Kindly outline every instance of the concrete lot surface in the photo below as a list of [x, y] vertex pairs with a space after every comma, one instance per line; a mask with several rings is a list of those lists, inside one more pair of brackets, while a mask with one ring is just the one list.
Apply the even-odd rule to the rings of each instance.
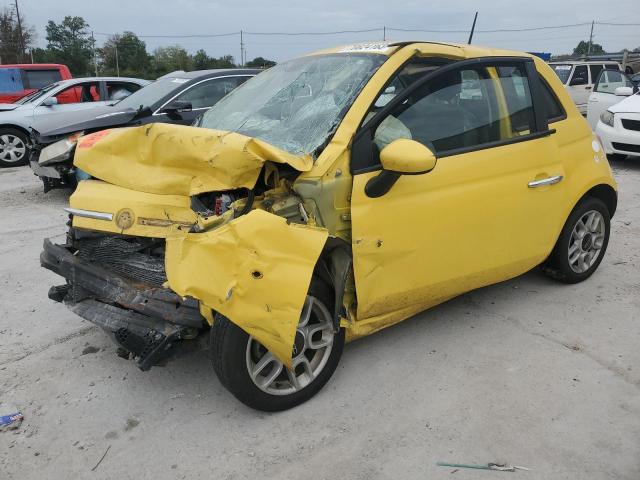
[[[215, 377], [205, 353], [192, 354], [145, 373], [118, 356], [105, 334], [46, 297], [50, 285], [61, 283], [55, 275], [38, 267], [43, 237], [64, 238], [66, 215], [62, 210], [69, 196], [61, 191], [42, 194], [41, 185], [28, 168], [0, 169], [0, 401], [15, 404], [26, 417], [19, 430], [0, 432], [0, 479], [264, 479], [481, 479], [498, 478], [559, 479], [640, 479], [640, 160], [627, 160], [613, 165], [620, 187], [619, 209], [613, 221], [610, 247], [598, 272], [584, 283], [567, 287], [553, 282], [536, 270], [519, 278], [467, 294], [397, 326], [347, 346], [338, 370], [327, 386], [309, 402], [285, 413], [267, 414], [249, 410], [228, 394]], [[462, 470], [436, 466], [437, 461], [469, 463], [506, 462], [532, 469], [515, 473]]]

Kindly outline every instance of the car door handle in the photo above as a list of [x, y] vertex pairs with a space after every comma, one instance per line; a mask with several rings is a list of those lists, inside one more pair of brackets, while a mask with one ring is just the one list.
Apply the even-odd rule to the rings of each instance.
[[589, 86], [586, 86], [585, 89], [587, 90], [589, 90], [593, 87]]
[[558, 176], [554, 176], [543, 179], [537, 180], [532, 181], [528, 183], [528, 187], [531, 188], [535, 188], [548, 185], [553, 185], [558, 183], [563, 179], [563, 175], [556, 175]]

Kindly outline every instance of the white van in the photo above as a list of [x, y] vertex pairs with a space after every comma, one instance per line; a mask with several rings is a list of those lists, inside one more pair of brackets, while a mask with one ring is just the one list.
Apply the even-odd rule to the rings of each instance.
[[611, 61], [564, 61], [562, 62], [550, 62], [549, 64], [558, 76], [582, 114], [586, 116], [587, 110], [587, 102], [593, 86], [599, 74], [603, 69], [620, 71], [621, 67], [617, 62]]

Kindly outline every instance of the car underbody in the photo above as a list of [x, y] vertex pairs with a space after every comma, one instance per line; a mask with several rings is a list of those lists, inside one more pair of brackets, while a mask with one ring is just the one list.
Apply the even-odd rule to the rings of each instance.
[[42, 266], [65, 278], [66, 284], [50, 287], [49, 296], [52, 300], [65, 303], [73, 312], [105, 330], [120, 348], [119, 354], [126, 357], [132, 356], [143, 371], [173, 355], [180, 340], [193, 340], [209, 326], [200, 312], [198, 302], [192, 298], [183, 298], [164, 286], [166, 279], [162, 256], [164, 249], [164, 241], [121, 236], [108, 234], [85, 233], [72, 228], [69, 232], [67, 244], [56, 245], [45, 239], [41, 260]]

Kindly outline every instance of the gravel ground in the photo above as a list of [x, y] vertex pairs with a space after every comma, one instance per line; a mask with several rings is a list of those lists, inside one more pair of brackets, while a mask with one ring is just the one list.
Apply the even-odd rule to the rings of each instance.
[[[352, 479], [481, 479], [506, 475], [535, 479], [640, 479], [640, 169], [640, 161], [627, 160], [613, 165], [620, 187], [619, 209], [613, 221], [610, 247], [598, 273], [582, 284], [564, 287], [549, 280], [536, 270], [514, 280], [469, 293], [390, 329], [348, 345], [336, 374], [326, 387], [308, 403], [284, 413], [266, 414], [247, 409], [226, 392], [214, 375], [205, 353], [192, 354], [145, 373], [114, 354], [115, 348], [100, 330], [46, 298], [49, 286], [60, 282], [55, 275], [38, 267], [43, 237], [64, 238], [66, 216], [62, 210], [69, 197], [59, 190], [45, 195], [29, 168], [0, 169], [0, 401], [15, 404], [26, 416], [19, 430], [0, 432], [0, 479], [86, 478], [153, 479], [196, 478], [235, 479], [275, 478]], [[530, 468], [531, 472], [505, 473], [463, 470], [436, 466], [437, 460], [468, 463], [505, 462]]]

